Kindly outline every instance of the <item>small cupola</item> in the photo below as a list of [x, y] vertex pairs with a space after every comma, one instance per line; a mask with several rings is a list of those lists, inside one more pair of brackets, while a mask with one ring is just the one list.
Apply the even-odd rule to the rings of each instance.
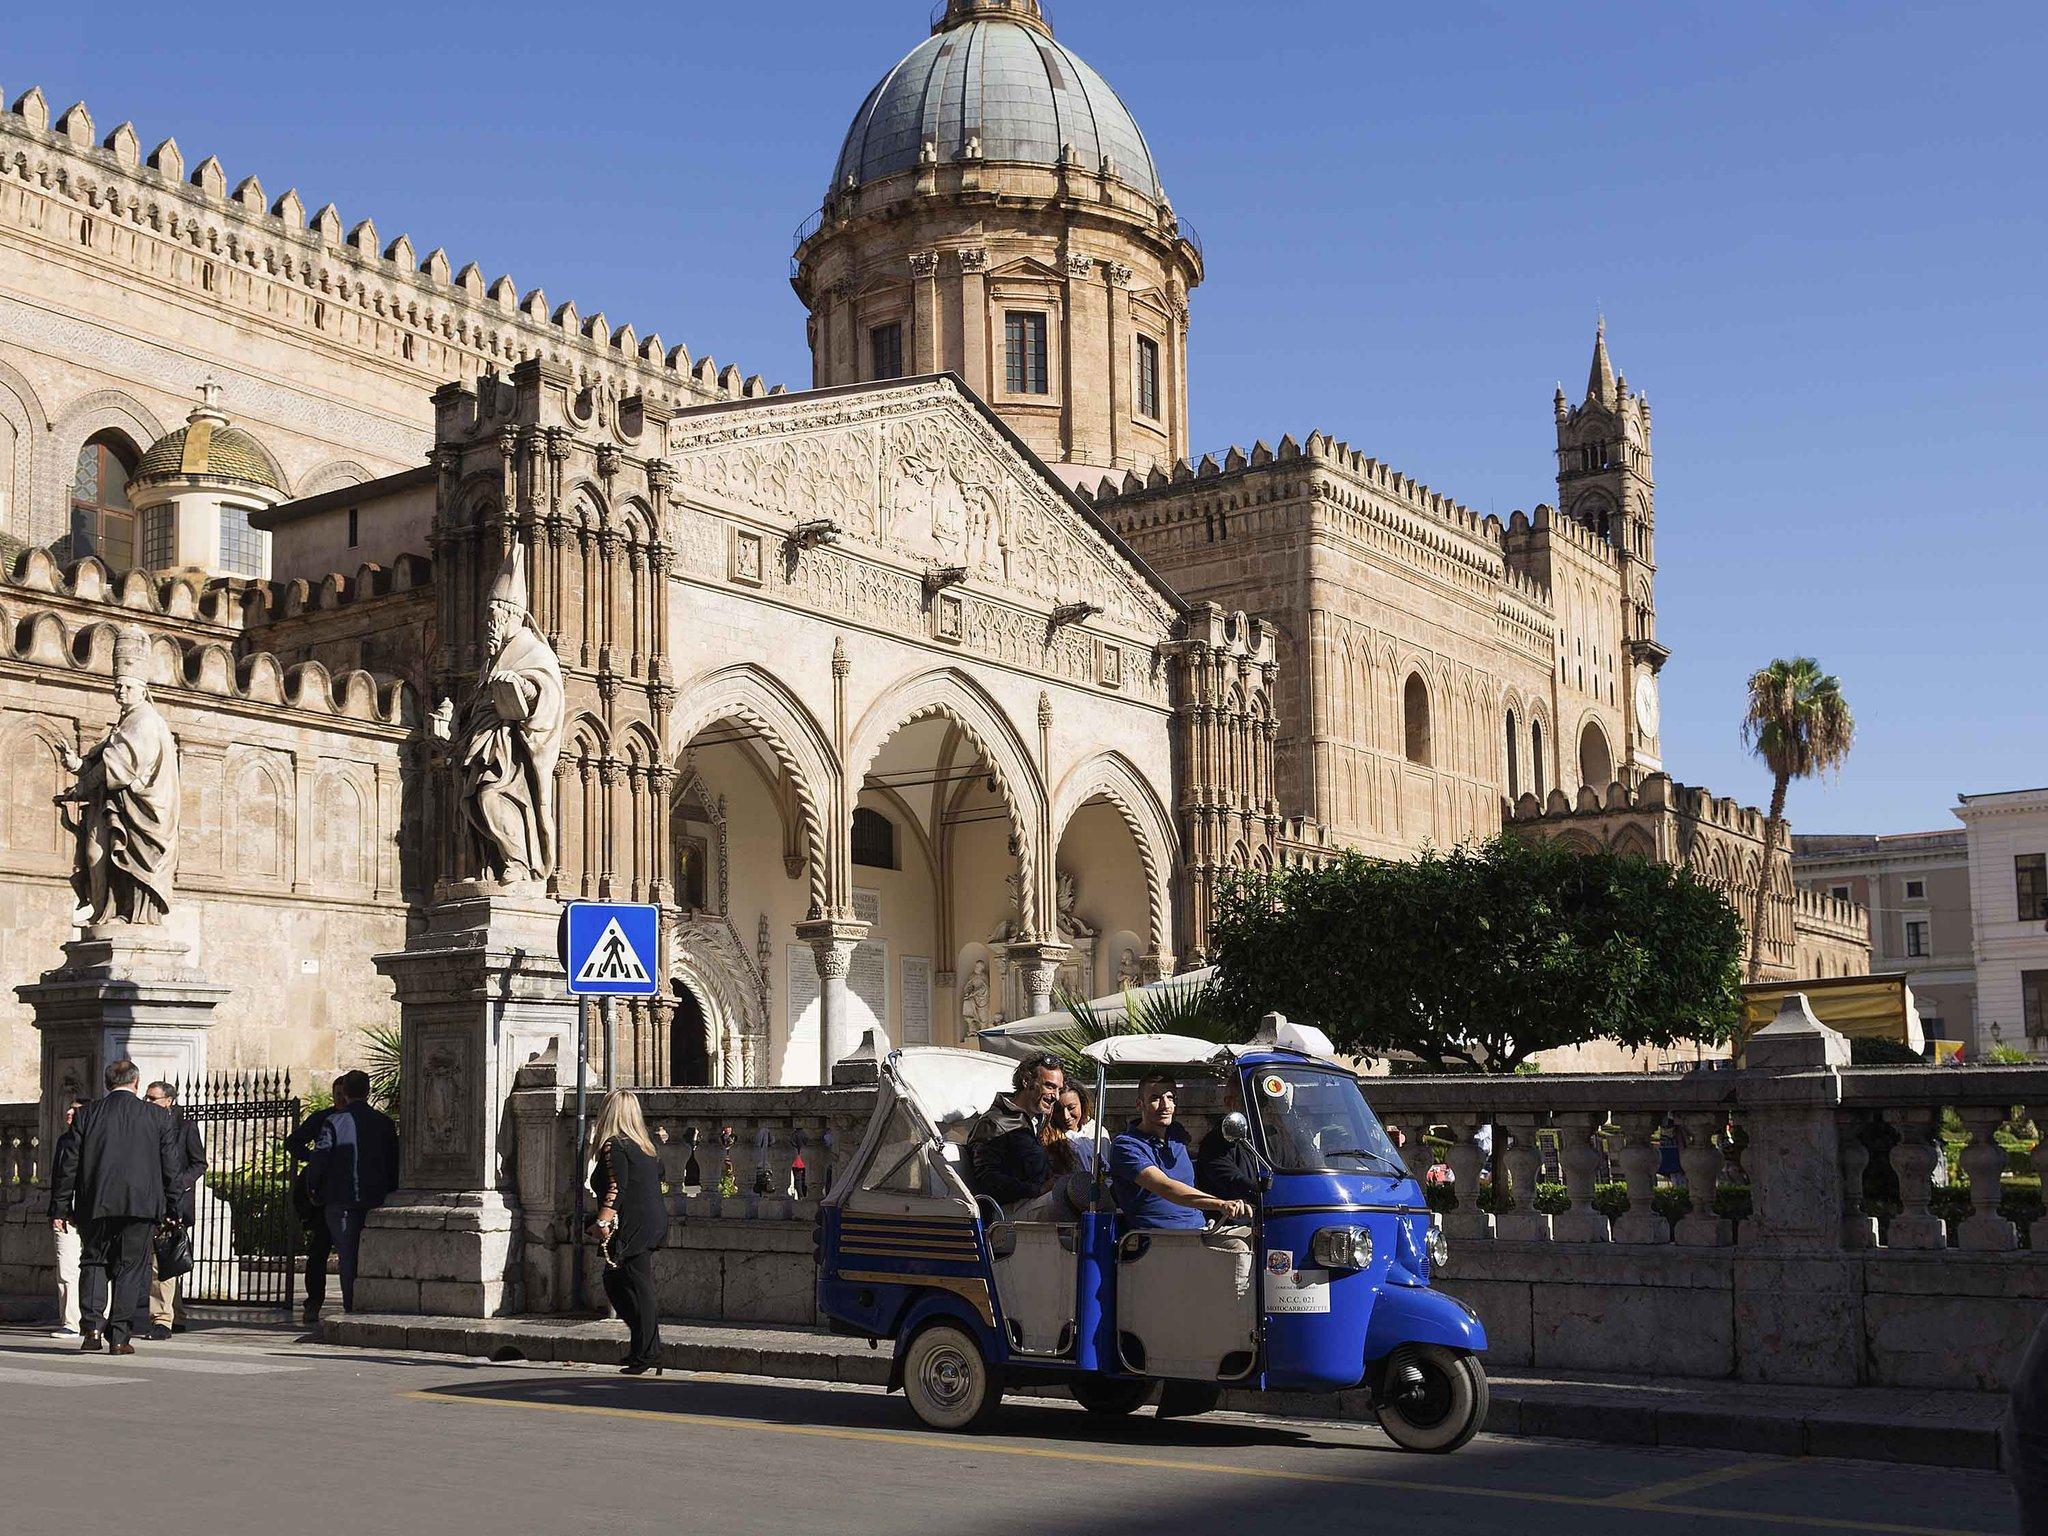
[[139, 520], [139, 565], [152, 571], [191, 570], [208, 574], [262, 578], [268, 575], [268, 535], [250, 526], [249, 515], [287, 499], [275, 462], [251, 432], [232, 424], [220, 403], [221, 387], [209, 377], [200, 387], [201, 401], [183, 425], [151, 445], [129, 482], [128, 493]]

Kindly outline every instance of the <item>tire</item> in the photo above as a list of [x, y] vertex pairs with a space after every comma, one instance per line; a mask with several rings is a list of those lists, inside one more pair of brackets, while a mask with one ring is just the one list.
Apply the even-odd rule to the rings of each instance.
[[916, 1416], [930, 1428], [950, 1432], [973, 1431], [985, 1428], [1001, 1402], [1001, 1379], [985, 1358], [978, 1342], [968, 1330], [955, 1323], [937, 1322], [922, 1330], [912, 1341], [905, 1354], [903, 1380], [905, 1395]]
[[1419, 1395], [1384, 1399], [1375, 1406], [1381, 1427], [1398, 1446], [1412, 1452], [1446, 1454], [1463, 1447], [1486, 1423], [1490, 1393], [1483, 1368], [1475, 1356], [1436, 1345], [1410, 1345], [1397, 1350], [1387, 1363], [1386, 1383], [1389, 1391], [1411, 1365], [1423, 1377]]
[[1151, 1393], [1151, 1382], [1098, 1377], [1078, 1380], [1071, 1384], [1070, 1390], [1076, 1401], [1091, 1414], [1104, 1417], [1122, 1417], [1133, 1413], [1145, 1403]]

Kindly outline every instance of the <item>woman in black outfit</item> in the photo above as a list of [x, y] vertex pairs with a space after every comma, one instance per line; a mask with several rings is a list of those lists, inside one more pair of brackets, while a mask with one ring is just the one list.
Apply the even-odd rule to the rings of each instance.
[[603, 1279], [606, 1296], [631, 1333], [623, 1374], [661, 1373], [658, 1319], [652, 1273], [652, 1253], [665, 1242], [670, 1218], [662, 1188], [660, 1163], [635, 1094], [621, 1090], [607, 1096], [591, 1134], [592, 1177], [590, 1187], [600, 1207], [590, 1226], [590, 1235], [602, 1244], [606, 1264]]

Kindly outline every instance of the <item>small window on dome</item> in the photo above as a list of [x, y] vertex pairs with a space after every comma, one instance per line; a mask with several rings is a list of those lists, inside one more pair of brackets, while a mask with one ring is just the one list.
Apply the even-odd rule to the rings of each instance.
[[252, 508], [223, 505], [220, 512], [220, 570], [227, 574], [254, 578], [263, 576], [262, 533], [251, 526], [249, 520]]
[[1010, 393], [1044, 395], [1049, 393], [1048, 338], [1047, 316], [1042, 312], [1009, 311], [1006, 315], [1006, 386]]
[[904, 376], [903, 349], [903, 328], [901, 322], [894, 322], [875, 327], [870, 332], [871, 378], [878, 381], [898, 379]]
[[1160, 385], [1160, 350], [1158, 342], [1151, 337], [1141, 336], [1137, 340], [1136, 365], [1136, 392], [1138, 413], [1143, 417], [1155, 421], [1161, 418]]

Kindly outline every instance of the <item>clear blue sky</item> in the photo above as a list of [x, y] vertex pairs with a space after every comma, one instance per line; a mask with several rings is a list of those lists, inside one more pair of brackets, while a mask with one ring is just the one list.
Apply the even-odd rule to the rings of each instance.
[[[1118, 87], [1147, 132], [1176, 206], [1204, 235], [1211, 273], [1195, 304], [1193, 414], [1201, 448], [1323, 428], [1480, 509], [1505, 513], [1553, 497], [1551, 388], [1582, 392], [1596, 307], [1606, 310], [1615, 359], [1655, 408], [1668, 762], [1681, 779], [1761, 802], [1769, 785], [1735, 739], [1746, 671], [1776, 655], [1808, 651], [1841, 675], [1860, 721], [1859, 747], [1837, 785], [1794, 789], [1791, 815], [1806, 830], [1901, 830], [1948, 825], [1955, 794], [2048, 783], [2048, 507], [2042, 450], [2048, 413], [2048, 132], [2041, 109], [2048, 7], [2019, 1], [1393, 6], [1346, 0], [1067, 0], [1053, 12], [1061, 36]], [[159, 5], [26, 6], [10, 18], [0, 66], [8, 98], [39, 82], [57, 110], [83, 96], [103, 130], [128, 117], [148, 145], [175, 133], [190, 163], [217, 153], [232, 184], [247, 173], [451, 256], [795, 387], [808, 379], [801, 310], [785, 281], [792, 230], [820, 200], [844, 127], [872, 83], [925, 34], [927, 0], [562, 8], [508, 1], [495, 5], [217, 5], [176, 20]]]

